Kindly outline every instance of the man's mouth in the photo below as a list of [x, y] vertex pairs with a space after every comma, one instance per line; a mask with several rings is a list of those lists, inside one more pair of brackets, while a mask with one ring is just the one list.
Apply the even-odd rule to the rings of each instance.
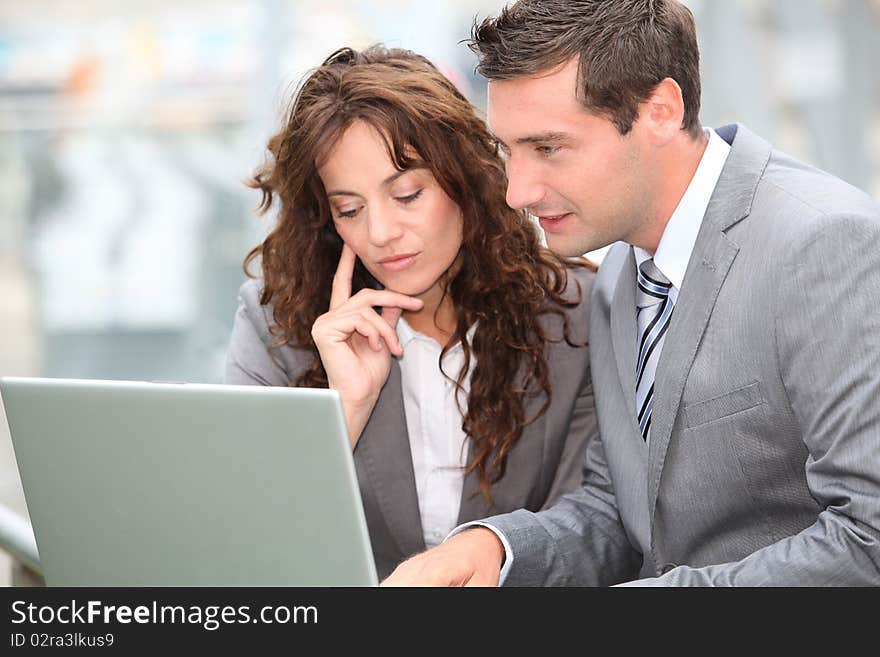
[[547, 232], [555, 232], [560, 229], [564, 221], [573, 215], [570, 213], [560, 213], [562, 214], [548, 215], [538, 215], [538, 220], [542, 228]]

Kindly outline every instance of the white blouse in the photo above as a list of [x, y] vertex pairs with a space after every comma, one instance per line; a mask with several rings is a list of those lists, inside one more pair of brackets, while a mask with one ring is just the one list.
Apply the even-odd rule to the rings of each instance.
[[[468, 449], [467, 439], [461, 427], [463, 416], [455, 401], [455, 385], [440, 372], [439, 359], [442, 347], [435, 339], [413, 330], [402, 317], [398, 322], [396, 330], [404, 353], [398, 360], [401, 369], [403, 398], [424, 540], [427, 548], [437, 546], [457, 524]], [[454, 381], [463, 367], [463, 350], [460, 342], [448, 351], [443, 360], [444, 370]], [[476, 361], [471, 353], [471, 368], [463, 384], [464, 392], [459, 395], [463, 412], [467, 410], [467, 394], [470, 388], [470, 378]], [[475, 329], [473, 325], [465, 338], [470, 341]]]

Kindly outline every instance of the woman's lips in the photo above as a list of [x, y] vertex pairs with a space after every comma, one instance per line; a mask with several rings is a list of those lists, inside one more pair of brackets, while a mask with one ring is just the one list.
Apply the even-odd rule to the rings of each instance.
[[411, 254], [406, 254], [390, 257], [379, 261], [379, 265], [384, 269], [388, 271], [392, 271], [396, 272], [404, 270], [408, 268], [414, 263], [418, 253], [413, 253]]
[[539, 223], [544, 231], [552, 233], [562, 231], [563, 224], [572, 216], [571, 212], [558, 215], [542, 216], [538, 217]]

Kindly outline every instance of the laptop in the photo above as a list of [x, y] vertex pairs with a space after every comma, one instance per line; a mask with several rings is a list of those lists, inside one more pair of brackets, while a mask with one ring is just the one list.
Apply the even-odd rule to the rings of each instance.
[[378, 583], [340, 399], [335, 391], [297, 388], [4, 377], [0, 385], [12, 440], [46, 583], [55, 586], [372, 586]]

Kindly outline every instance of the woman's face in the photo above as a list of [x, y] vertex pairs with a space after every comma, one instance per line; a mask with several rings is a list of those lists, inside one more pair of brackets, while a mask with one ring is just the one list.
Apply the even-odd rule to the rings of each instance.
[[426, 297], [439, 290], [439, 280], [455, 261], [462, 243], [462, 214], [457, 204], [446, 194], [428, 169], [397, 170], [387, 152], [385, 141], [379, 132], [363, 121], [356, 121], [341, 135], [318, 171], [328, 197], [335, 227], [342, 239], [351, 247], [370, 273], [388, 289], [417, 297]]

